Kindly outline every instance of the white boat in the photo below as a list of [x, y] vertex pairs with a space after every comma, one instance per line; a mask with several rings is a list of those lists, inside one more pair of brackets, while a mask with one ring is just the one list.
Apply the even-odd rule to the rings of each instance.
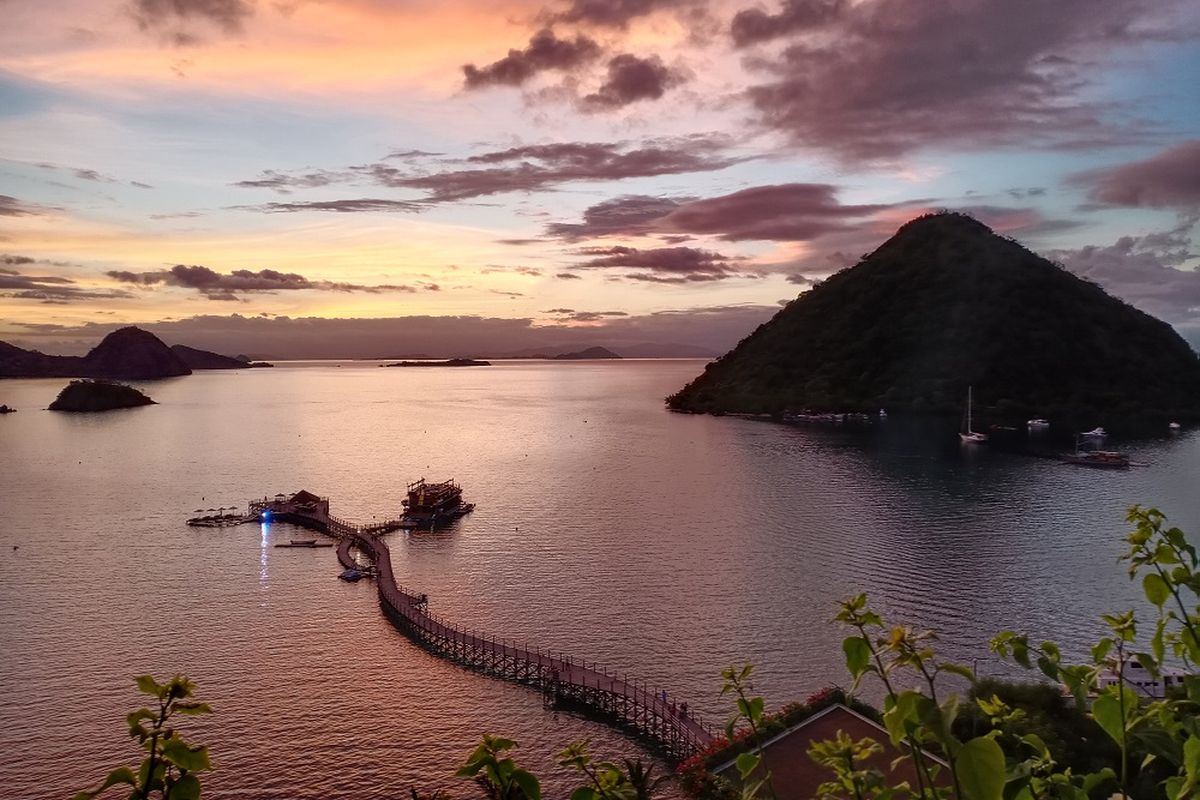
[[972, 444], [978, 444], [987, 442], [988, 438], [987, 434], [976, 432], [972, 430], [972, 421], [973, 387], [969, 387], [963, 428], [959, 435], [962, 442]]
[[1107, 436], [1107, 433], [1103, 427], [1097, 427], [1090, 431], [1082, 432], [1079, 436], [1086, 438], [1103, 438]]
[[1041, 418], [1027, 420], [1027, 426], [1030, 431], [1044, 431], [1050, 427], [1049, 421]]
[[878, 419], [882, 420], [887, 418], [887, 413], [884, 408], [880, 408], [878, 414]]
[[1169, 430], [1173, 431], [1177, 431], [1181, 429], [1181, 424], [1177, 422], [1170, 422], [1168, 426]]
[[[1155, 699], [1165, 697], [1169, 689], [1182, 688], [1187, 673], [1178, 669], [1164, 668], [1156, 678], [1135, 659], [1126, 663], [1123, 672], [1125, 684], [1140, 696]], [[1120, 681], [1116, 670], [1111, 668], [1098, 675], [1098, 685], [1100, 689], [1115, 685]]]

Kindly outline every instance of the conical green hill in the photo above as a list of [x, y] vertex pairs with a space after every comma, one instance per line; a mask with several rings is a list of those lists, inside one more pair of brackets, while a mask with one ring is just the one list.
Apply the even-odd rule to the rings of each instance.
[[1168, 324], [1140, 311], [963, 214], [943, 213], [914, 219], [856, 266], [842, 270], [792, 302], [667, 401], [674, 410], [712, 413], [780, 413], [787, 410], [944, 412], [962, 409], [968, 384], [974, 386], [976, 407], [992, 421], [1023, 420], [1030, 416], [1108, 421], [1127, 419], [1194, 419], [1200, 416], [1200, 358]]

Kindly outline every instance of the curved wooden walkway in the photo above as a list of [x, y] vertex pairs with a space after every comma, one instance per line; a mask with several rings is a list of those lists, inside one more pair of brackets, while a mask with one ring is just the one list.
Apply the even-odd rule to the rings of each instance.
[[401, 631], [433, 653], [474, 669], [541, 689], [545, 702], [580, 706], [609, 721], [628, 727], [657, 744], [669, 757], [683, 760], [713, 740], [713, 734], [698, 715], [691, 713], [660, 690], [647, 687], [645, 683], [609, 672], [604, 668], [560, 654], [556, 655], [467, 629], [428, 611], [428, 597], [396, 583], [388, 546], [377, 534], [397, 528], [394, 520], [363, 526], [322, 513], [300, 512], [281, 503], [271, 510], [275, 518], [338, 537], [338, 559], [345, 568], [356, 566], [351, 548], [357, 548], [374, 562], [377, 571], [376, 582], [382, 611]]

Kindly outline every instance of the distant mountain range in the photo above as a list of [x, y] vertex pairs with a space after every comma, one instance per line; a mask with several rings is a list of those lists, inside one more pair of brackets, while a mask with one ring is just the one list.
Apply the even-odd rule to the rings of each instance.
[[[238, 369], [271, 365], [263, 362], [251, 362], [248, 356], [231, 357], [179, 344], [168, 346], [155, 335], [137, 327], [131, 326], [112, 331], [95, 347], [84, 356], [54, 356], [0, 342], [0, 377], [39, 377], [106, 378], [130, 380], [162, 378], [190, 374], [193, 370]], [[575, 345], [507, 353], [494, 358], [544, 358], [556, 360], [591, 359], [618, 359], [622, 356], [603, 346]], [[646, 343], [623, 348], [629, 357], [711, 357], [712, 353], [702, 348], [682, 345]], [[424, 355], [409, 358], [430, 358]]]
[[193, 370], [245, 368], [250, 365], [239, 360], [182, 345], [168, 346], [151, 333], [132, 326], [113, 331], [84, 356], [54, 356], [0, 342], [0, 377], [71, 377], [110, 378], [131, 380], [163, 378], [190, 374]]
[[786, 410], [960, 412], [972, 385], [977, 412], [992, 422], [1042, 417], [1116, 426], [1124, 420], [1200, 419], [1200, 358], [1169, 325], [1130, 306], [963, 214], [943, 213], [913, 220], [857, 265], [837, 273], [793, 301], [667, 401], [672, 409], [691, 412], [780, 414]]
[[593, 346], [579, 351], [563, 353], [550, 357], [554, 360], [591, 360], [614, 359], [620, 359], [623, 357], [605, 347]]

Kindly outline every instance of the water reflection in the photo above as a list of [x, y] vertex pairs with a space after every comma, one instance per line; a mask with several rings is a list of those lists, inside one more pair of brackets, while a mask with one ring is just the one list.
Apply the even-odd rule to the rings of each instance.
[[[268, 562], [269, 540], [271, 524], [268, 518], [265, 515], [260, 525], [260, 554], [259, 559], [260, 565], [259, 576], [260, 590], [265, 592], [268, 588]], [[267, 601], [264, 597], [262, 605], [267, 605]]]

